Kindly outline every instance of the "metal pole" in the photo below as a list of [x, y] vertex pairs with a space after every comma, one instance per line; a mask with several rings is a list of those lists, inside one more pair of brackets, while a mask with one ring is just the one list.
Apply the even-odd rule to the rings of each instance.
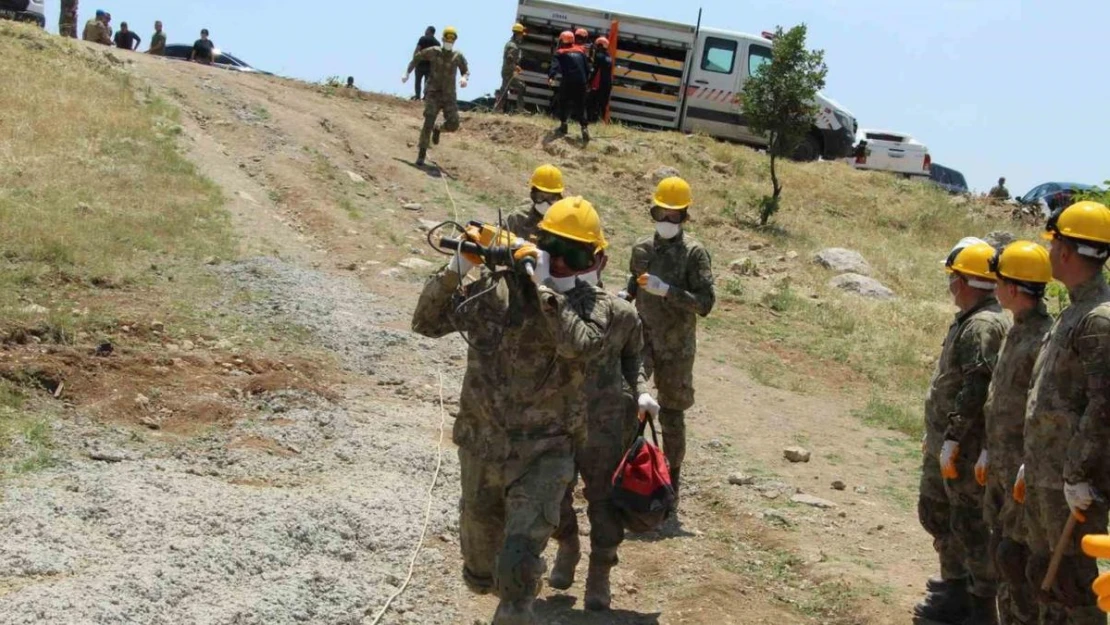
[[685, 71], [685, 76], [680, 94], [681, 102], [677, 131], [682, 132], [686, 116], [688, 100], [687, 95], [689, 87], [689, 81], [692, 74], [693, 65], [696, 61], [697, 46], [700, 33], [700, 26], [702, 19], [702, 9], [700, 6], [694, 36], [694, 41], [690, 53], [690, 58]]

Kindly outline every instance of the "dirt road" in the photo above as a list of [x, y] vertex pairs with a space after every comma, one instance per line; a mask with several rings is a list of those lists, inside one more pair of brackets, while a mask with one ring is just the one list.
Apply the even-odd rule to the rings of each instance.
[[[288, 81], [127, 54], [132, 72], [182, 111], [182, 146], [203, 173], [222, 187], [242, 241], [243, 260], [215, 267], [229, 293], [250, 293], [224, 303], [254, 317], [281, 321], [301, 329], [346, 372], [330, 399], [302, 391], [264, 395], [257, 418], [210, 430], [184, 443], [75, 417], [61, 420], [59, 437], [73, 454], [73, 461], [12, 483], [0, 506], [0, 525], [7, 543], [0, 553], [0, 623], [367, 623], [404, 579], [429, 500], [429, 527], [411, 584], [381, 623], [469, 623], [489, 618], [495, 602], [467, 595], [459, 578], [457, 522], [458, 468], [449, 439], [436, 451], [442, 422], [449, 431], [465, 355], [461, 339], [429, 341], [408, 332], [409, 317], [423, 277], [440, 261], [424, 245], [422, 227], [455, 215], [491, 217], [493, 198], [521, 196], [527, 171], [547, 158], [540, 144], [519, 151], [520, 171], [505, 172], [468, 155], [468, 145], [488, 140], [471, 118], [433, 154], [449, 175], [431, 175], [410, 165], [421, 119], [418, 106], [390, 98], [346, 95]], [[807, 361], [708, 327], [701, 333], [697, 404], [689, 416], [691, 435], [680, 531], [629, 540], [614, 575], [614, 614], [592, 615], [581, 611], [582, 579], [567, 596], [545, 591], [541, 609], [548, 623], [724, 624], [729, 623], [890, 623], [903, 620], [934, 560], [914, 512], [915, 444], [899, 434], [866, 428], [850, 413], [866, 398], [856, 385], [835, 383], [836, 372], [813, 371], [802, 393], [761, 386], [731, 361], [737, 350], [767, 350], [805, 378]], [[793, 444], [810, 449], [813, 459], [800, 465], [784, 461], [782, 449]], [[818, 496], [820, 507], [792, 501], [798, 493]], [[439, 452], [443, 465], [428, 499]]]

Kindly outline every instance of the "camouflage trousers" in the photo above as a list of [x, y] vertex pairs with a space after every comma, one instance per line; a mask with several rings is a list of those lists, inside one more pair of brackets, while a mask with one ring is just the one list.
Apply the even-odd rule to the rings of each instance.
[[436, 127], [436, 120], [442, 111], [444, 121], [439, 131], [449, 133], [458, 131], [460, 124], [457, 102], [454, 98], [448, 98], [438, 93], [426, 93], [425, 98], [424, 122], [419, 141], [419, 149], [426, 149], [430, 148], [433, 131]]
[[646, 340], [643, 352], [644, 368], [647, 376], [651, 377], [658, 391], [658, 399], [661, 409], [659, 420], [662, 427], [663, 449], [672, 473], [681, 469], [686, 450], [685, 410], [694, 405], [693, 369], [696, 355], [692, 353], [673, 354], [653, 347]]
[[460, 538], [464, 567], [464, 582], [475, 592], [482, 594], [496, 592], [504, 603], [533, 598], [538, 594], [546, 567], [542, 554], [559, 521], [560, 501], [575, 472], [571, 441], [547, 439], [543, 445], [515, 445], [506, 461], [484, 459], [476, 450], [459, 449], [462, 494], [460, 501]]
[[[591, 556], [596, 553], [614, 553], [624, 539], [625, 533], [622, 515], [611, 499], [613, 475], [636, 432], [637, 422], [637, 403], [627, 393], [617, 405], [618, 410], [606, 410], [600, 415], [592, 415], [588, 423], [585, 441], [578, 444], [575, 455], [576, 466], [584, 482], [584, 494], [587, 501], [587, 513], [590, 523]], [[575, 481], [571, 481], [565, 493], [560, 510], [560, 523], [554, 537], [561, 542], [575, 541], [579, 531], [577, 517], [573, 505]]]
[[984, 518], [990, 528], [991, 534], [989, 546], [991, 559], [998, 574], [998, 608], [1000, 625], [1034, 625], [1038, 624], [1034, 590], [1025, 574], [1030, 554], [1023, 537], [1023, 507], [1012, 498], [1012, 483], [1017, 470], [1002, 470], [995, 473], [993, 465], [983, 498]]
[[972, 445], [973, 449], [961, 449], [957, 463], [958, 479], [946, 480], [941, 476], [938, 458], [929, 454], [924, 455], [920, 485], [918, 509], [920, 523], [934, 539], [934, 547], [938, 552], [942, 577], [946, 580], [968, 579], [970, 593], [980, 597], [996, 597], [996, 573], [989, 553], [989, 529], [983, 515], [984, 488], [975, 482], [974, 465], [979, 453], [978, 445]]
[[1108, 511], [1105, 503], [1095, 502], [1085, 513], [1086, 521], [1076, 525], [1071, 541], [1067, 544], [1056, 581], [1050, 592], [1046, 594], [1039, 590], [1058, 540], [1067, 522], [1070, 511], [1062, 489], [1035, 487], [1029, 484], [1024, 508], [1025, 535], [1030, 551], [1027, 574], [1030, 584], [1037, 589], [1041, 625], [1072, 625], [1107, 624], [1106, 617], [1097, 607], [1097, 599], [1091, 590], [1091, 585], [1099, 574], [1096, 561], [1084, 555], [1079, 547], [1084, 535], [1107, 533]]
[[[503, 75], [498, 102], [498, 110], [505, 110], [511, 99], [515, 100], [517, 105], [523, 104], [527, 88], [526, 83], [518, 75], [514, 74]], [[510, 94], [515, 94], [515, 97], [510, 98]]]

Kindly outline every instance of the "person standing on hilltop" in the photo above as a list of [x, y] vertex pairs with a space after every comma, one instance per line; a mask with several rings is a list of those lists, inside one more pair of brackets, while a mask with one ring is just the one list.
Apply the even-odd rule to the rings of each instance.
[[[513, 108], [518, 107], [524, 100], [527, 88], [525, 82], [518, 77], [522, 70], [520, 66], [522, 55], [520, 44], [526, 34], [523, 24], [517, 23], [512, 26], [512, 36], [504, 47], [502, 71], [501, 70], [502, 83], [495, 109], [508, 113]], [[510, 108], [510, 101], [515, 93], [516, 103]]]
[[559, 46], [549, 69], [548, 84], [554, 87], [556, 75], [560, 76], [557, 94], [557, 110], [560, 124], [555, 133], [561, 136], [568, 132], [567, 120], [572, 118], [580, 124], [582, 141], [585, 145], [591, 139], [588, 130], [589, 123], [585, 111], [589, 71], [589, 63], [584, 50], [575, 44], [575, 34], [569, 31], [564, 31], [559, 36]]
[[1027, 579], [1028, 548], [1024, 537], [1021, 501], [1015, 500], [1012, 492], [1024, 452], [1025, 412], [1034, 365], [1044, 337], [1054, 323], [1044, 303], [1045, 287], [1053, 280], [1048, 250], [1031, 241], [1017, 241], [998, 249], [989, 267], [997, 277], [996, 295], [1001, 306], [1012, 314], [1013, 324], [1003, 341], [991, 380], [984, 409], [986, 445], [981, 452], [975, 468], [977, 482], [985, 487], [984, 516], [991, 530], [990, 555], [999, 575], [998, 608], [1001, 623], [1005, 625], [1037, 623], [1035, 588]]
[[1011, 196], [1009, 190], [1005, 187], [1006, 177], [999, 177], [998, 184], [991, 189], [988, 195], [990, 198], [1004, 201], [1009, 200]]
[[[420, 136], [418, 157], [415, 163], [418, 167], [423, 167], [430, 146], [439, 144], [441, 132], [456, 132], [459, 127], [459, 119], [456, 86], [456, 72], [462, 75], [458, 86], [466, 89], [470, 75], [467, 60], [462, 53], [453, 48], [458, 37], [457, 30], [449, 25], [443, 32], [443, 45], [423, 49], [415, 54], [402, 78], [402, 83], [407, 82], [414, 69], [422, 62], [429, 62], [430, 72], [425, 96], [424, 123]], [[443, 126], [437, 125], [436, 121], [441, 111], [444, 119]]]
[[215, 62], [215, 44], [209, 37], [209, 33], [208, 29], [202, 29], [200, 39], [196, 40], [191, 52], [190, 61], [209, 65]]
[[653, 196], [650, 214], [655, 224], [655, 235], [639, 240], [633, 248], [629, 268], [631, 275], [625, 294], [637, 306], [644, 328], [644, 365], [647, 375], [653, 378], [661, 407], [658, 418], [662, 427], [663, 450], [669, 465], [672, 485], [678, 497], [680, 486], [680, 475], [686, 449], [685, 413], [694, 403], [693, 369], [696, 356], [698, 316], [705, 317], [712, 311], [715, 301], [711, 256], [706, 248], [683, 232], [683, 224], [688, 222], [692, 196], [689, 184], [680, 177], [670, 177], [660, 182]]
[[154, 25], [155, 31], [151, 38], [149, 48], [146, 54], [161, 56], [165, 56], [165, 49], [167, 42], [167, 37], [163, 30], [163, 25], [161, 21], [156, 21]]
[[59, 23], [59, 34], [64, 37], [77, 39], [78, 0], [61, 0]]
[[141, 37], [135, 33], [129, 30], [127, 22], [121, 22], [120, 29], [116, 34], [114, 38], [114, 43], [117, 48], [133, 51], [137, 50], [141, 43]]
[[607, 110], [612, 91], [613, 67], [612, 59], [609, 53], [609, 39], [600, 36], [595, 42], [593, 67], [589, 85], [587, 114], [591, 122], [597, 122], [603, 119]]
[[93, 18], [87, 21], [83, 33], [83, 40], [89, 42], [97, 43], [110, 46], [113, 44], [106, 22], [105, 24], [106, 15], [104, 11], [98, 10]]
[[950, 294], [959, 310], [945, 338], [925, 402], [925, 438], [918, 507], [919, 519], [924, 529], [932, 536], [940, 562], [941, 577], [928, 580], [926, 598], [914, 607], [914, 615], [920, 619], [965, 625], [997, 625], [996, 596], [996, 573], [989, 554], [989, 529], [983, 517], [984, 489], [977, 480], [975, 465], [985, 444], [985, 422], [983, 411], [1001, 343], [1011, 325], [995, 298], [996, 276], [989, 267], [996, 250], [978, 238], [966, 237], [955, 246], [945, 262]]
[[[414, 85], [415, 93], [412, 101], [418, 101], [422, 100], [422, 90], [426, 86], [427, 80], [430, 74], [430, 63], [426, 61], [422, 61], [416, 65], [416, 80]], [[434, 26], [428, 26], [423, 36], [419, 38], [418, 42], [414, 51], [414, 55], [419, 54], [422, 50], [442, 45], [435, 37], [436, 30]]]

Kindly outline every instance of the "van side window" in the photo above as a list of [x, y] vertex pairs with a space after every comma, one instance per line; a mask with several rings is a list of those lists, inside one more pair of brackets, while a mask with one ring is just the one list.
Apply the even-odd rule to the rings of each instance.
[[749, 76], [755, 76], [764, 65], [771, 62], [772, 58], [772, 53], [771, 49], [765, 46], [757, 45], [752, 45], [749, 49]]
[[707, 71], [726, 74], [731, 74], [735, 66], [735, 59], [739, 44], [735, 41], [711, 37], [707, 37], [703, 57], [701, 63], [701, 69]]

